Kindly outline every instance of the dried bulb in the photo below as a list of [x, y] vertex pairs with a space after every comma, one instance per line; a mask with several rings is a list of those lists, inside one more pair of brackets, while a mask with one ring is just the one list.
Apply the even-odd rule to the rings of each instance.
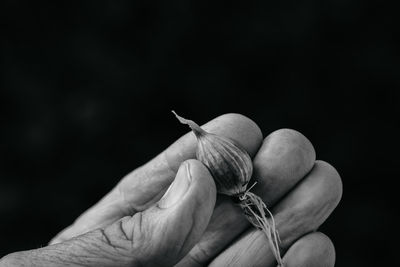
[[237, 196], [242, 194], [246, 191], [248, 183], [252, 175], [253, 167], [251, 159], [247, 152], [232, 140], [225, 137], [210, 133], [209, 133], [204, 130], [192, 120], [188, 120], [181, 117], [172, 111], [181, 123], [189, 125], [197, 139], [197, 145], [196, 156], [209, 170], [215, 181], [218, 192], [229, 196]]

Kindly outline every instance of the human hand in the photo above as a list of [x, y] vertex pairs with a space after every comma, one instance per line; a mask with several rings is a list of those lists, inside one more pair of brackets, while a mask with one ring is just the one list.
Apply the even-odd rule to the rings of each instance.
[[[188, 133], [151, 161], [124, 177], [116, 187], [94, 206], [84, 213], [70, 226], [53, 239], [49, 246], [33, 250], [13, 253], [0, 260], [0, 266], [17, 266], [25, 264], [32, 266], [172, 266], [274, 266], [275, 260], [264, 233], [251, 227], [239, 208], [228, 197], [216, 195], [215, 185], [206, 167], [194, 159], [195, 155], [196, 141], [193, 133]], [[204, 126], [207, 131], [231, 138], [245, 148], [253, 158], [254, 171], [253, 178], [258, 182], [253, 191], [272, 209], [281, 239], [281, 245], [285, 266], [333, 266], [335, 258], [334, 248], [328, 237], [316, 231], [337, 205], [341, 197], [342, 187], [340, 177], [333, 167], [322, 161], [315, 161], [315, 152], [310, 142], [298, 132], [286, 129], [275, 131], [263, 140], [261, 132], [257, 125], [246, 117], [236, 114], [226, 114], [215, 119]], [[165, 193], [173, 180], [171, 188]]]

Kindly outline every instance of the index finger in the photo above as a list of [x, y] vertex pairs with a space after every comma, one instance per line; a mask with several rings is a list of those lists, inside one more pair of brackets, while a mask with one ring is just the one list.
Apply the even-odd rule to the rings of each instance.
[[[180, 138], [160, 154], [150, 161], [127, 175], [102, 199], [78, 218], [73, 225], [65, 230], [50, 243], [59, 242], [99, 227], [107, 225], [127, 215], [132, 215], [139, 211], [144, 210], [159, 200], [173, 180], [181, 163], [188, 159], [195, 158], [195, 154], [197, 141], [193, 133], [189, 132]], [[261, 145], [263, 137], [261, 131], [255, 122], [240, 114], [230, 113], [218, 117], [202, 126], [206, 131], [232, 139], [247, 151], [252, 158], [255, 155]], [[185, 127], [177, 122], [176, 123], [177, 127]], [[175, 123], [172, 119], [170, 123]]]

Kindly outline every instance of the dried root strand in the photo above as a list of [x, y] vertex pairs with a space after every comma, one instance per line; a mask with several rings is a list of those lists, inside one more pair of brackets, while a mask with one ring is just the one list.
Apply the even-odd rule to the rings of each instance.
[[279, 244], [281, 241], [279, 237], [278, 231], [276, 230], [276, 226], [274, 218], [272, 214], [266, 206], [260, 197], [249, 191], [251, 188], [239, 196], [239, 205], [243, 210], [245, 215], [251, 224], [265, 233], [270, 244], [273, 253], [276, 259], [279, 266], [283, 267], [283, 262], [280, 253], [280, 249]]

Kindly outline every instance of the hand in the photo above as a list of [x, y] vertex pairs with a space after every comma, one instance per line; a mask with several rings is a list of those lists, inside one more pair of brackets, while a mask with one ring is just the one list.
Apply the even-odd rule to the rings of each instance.
[[[275, 266], [276, 262], [263, 233], [250, 226], [239, 208], [228, 197], [217, 195], [215, 185], [206, 167], [195, 159], [196, 140], [192, 133], [188, 133], [151, 161], [124, 177], [116, 187], [94, 206], [84, 213], [70, 226], [53, 239], [47, 247], [9, 254], [0, 261], [0, 266], [17, 266], [25, 264], [29, 266], [202, 266]], [[258, 182], [252, 191], [259, 195], [272, 210], [277, 224], [285, 266], [334, 266], [335, 254], [333, 245], [329, 238], [316, 230], [328, 217], [340, 200], [342, 192], [341, 180], [335, 169], [324, 161], [315, 161], [315, 152], [311, 143], [301, 134], [293, 130], [285, 129], [275, 131], [263, 140], [260, 129], [253, 121], [239, 114], [226, 114], [215, 119], [204, 126], [207, 131], [231, 138], [245, 148], [253, 158], [254, 170], [253, 178]]]

